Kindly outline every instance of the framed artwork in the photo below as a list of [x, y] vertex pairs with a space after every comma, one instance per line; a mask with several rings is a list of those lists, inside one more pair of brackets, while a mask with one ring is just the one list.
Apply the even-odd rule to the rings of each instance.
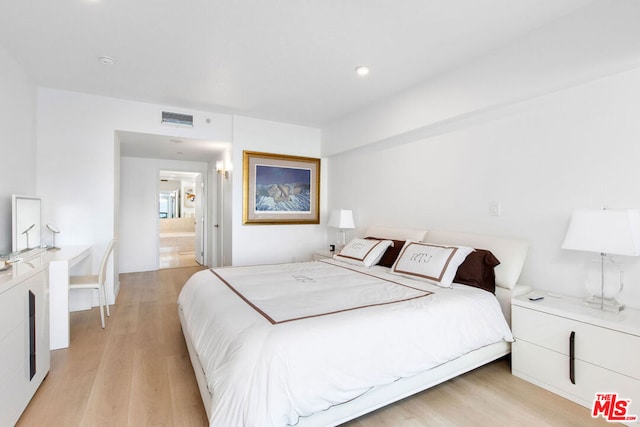
[[319, 224], [319, 215], [320, 159], [304, 157], [244, 151], [243, 156], [243, 224]]
[[196, 195], [193, 187], [185, 187], [184, 190], [184, 203], [185, 207], [191, 208], [195, 206], [195, 201]]

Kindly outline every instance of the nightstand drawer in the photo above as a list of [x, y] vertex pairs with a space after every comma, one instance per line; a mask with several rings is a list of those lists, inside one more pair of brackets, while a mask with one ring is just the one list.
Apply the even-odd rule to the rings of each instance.
[[615, 392], [626, 399], [631, 399], [634, 404], [634, 409], [639, 407], [634, 402], [640, 402], [640, 383], [636, 380], [626, 376], [579, 360], [575, 361], [575, 385], [569, 379], [569, 356], [540, 347], [521, 340], [518, 340], [512, 344], [512, 351], [522, 357], [512, 357], [512, 370], [513, 374], [580, 403], [584, 406], [591, 407], [597, 393]]
[[571, 332], [575, 332], [575, 358], [588, 363], [635, 378], [640, 380], [640, 365], [637, 361], [637, 356], [640, 352], [640, 337], [598, 326], [514, 305], [512, 315], [513, 334], [516, 340], [526, 341], [565, 356], [569, 356]]

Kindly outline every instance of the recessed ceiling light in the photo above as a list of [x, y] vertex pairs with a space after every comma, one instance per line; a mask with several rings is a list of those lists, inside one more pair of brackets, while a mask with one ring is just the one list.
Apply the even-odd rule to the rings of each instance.
[[356, 73], [360, 76], [365, 76], [369, 74], [370, 70], [368, 66], [360, 65], [362, 66], [357, 66], [355, 69]]
[[116, 60], [112, 57], [108, 56], [101, 56], [97, 59], [99, 60], [101, 64], [106, 65], [111, 65], [115, 64]]

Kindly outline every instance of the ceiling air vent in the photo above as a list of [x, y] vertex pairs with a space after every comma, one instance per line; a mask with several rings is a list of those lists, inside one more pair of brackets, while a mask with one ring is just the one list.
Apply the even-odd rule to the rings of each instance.
[[168, 125], [184, 127], [193, 127], [193, 116], [191, 115], [169, 112], [162, 111], [162, 117], [161, 124]]

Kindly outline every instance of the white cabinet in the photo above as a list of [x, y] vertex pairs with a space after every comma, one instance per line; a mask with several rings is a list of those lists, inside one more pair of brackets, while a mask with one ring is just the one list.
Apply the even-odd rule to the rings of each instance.
[[638, 357], [640, 353], [640, 310], [628, 309], [620, 313], [610, 313], [587, 307], [581, 300], [547, 295], [541, 301], [531, 301], [527, 295], [512, 299], [512, 327], [515, 340], [512, 346], [512, 373], [518, 376], [587, 407], [592, 408], [597, 393], [617, 393], [620, 398], [631, 399], [630, 414], [640, 416], [640, 364]]
[[48, 276], [45, 260], [38, 256], [16, 264], [9, 270], [0, 272], [0, 425], [14, 425], [48, 372], [50, 367], [49, 330]]

